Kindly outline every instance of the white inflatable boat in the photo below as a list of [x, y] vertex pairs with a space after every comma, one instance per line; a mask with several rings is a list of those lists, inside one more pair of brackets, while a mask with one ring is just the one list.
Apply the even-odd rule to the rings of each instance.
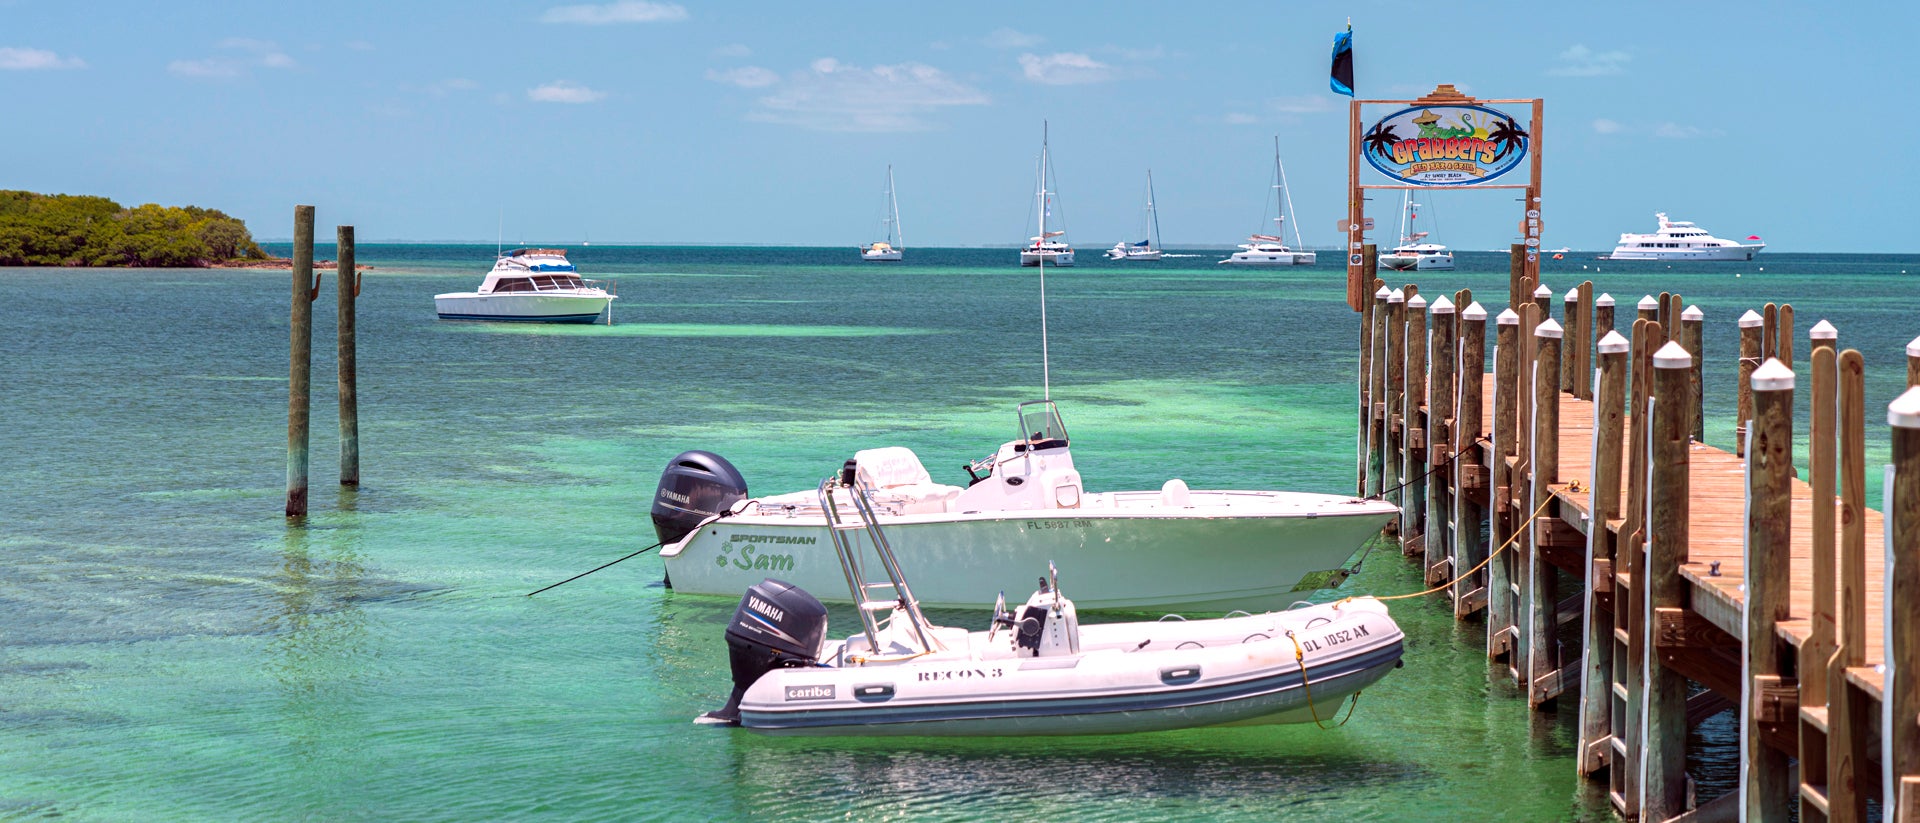
[[[760, 732], [797, 735], [1054, 735], [1126, 733], [1209, 726], [1332, 721], [1344, 701], [1400, 665], [1404, 636], [1379, 600], [1359, 598], [1271, 613], [1191, 621], [1174, 619], [1083, 626], [1051, 574], [1022, 608], [1010, 613], [996, 603], [991, 627], [982, 633], [928, 624], [888, 547], [871, 522], [850, 522], [832, 533], [871, 531], [870, 548], [848, 539], [836, 539], [850, 590], [859, 601], [863, 631], [841, 642], [829, 642], [825, 607], [812, 595], [787, 583], [769, 579], [748, 589], [727, 631], [735, 689], [725, 707], [702, 717], [701, 722], [737, 725]], [[889, 579], [867, 583], [861, 571], [882, 568]]]

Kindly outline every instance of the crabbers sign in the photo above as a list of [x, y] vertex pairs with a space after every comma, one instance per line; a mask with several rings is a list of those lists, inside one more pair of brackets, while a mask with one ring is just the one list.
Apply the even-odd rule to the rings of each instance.
[[1362, 136], [1362, 154], [1375, 169], [1403, 184], [1422, 186], [1460, 186], [1486, 183], [1521, 165], [1530, 148], [1529, 136], [1516, 118], [1491, 108], [1477, 105], [1429, 105], [1403, 109], [1381, 119]]

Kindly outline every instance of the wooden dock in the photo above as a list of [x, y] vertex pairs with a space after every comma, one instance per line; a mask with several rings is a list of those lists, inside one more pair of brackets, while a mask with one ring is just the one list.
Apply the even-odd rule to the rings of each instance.
[[[1920, 821], [1920, 689], [1899, 674], [1920, 669], [1920, 393], [1920, 349], [1909, 347], [1909, 391], [1882, 414], [1864, 408], [1861, 354], [1837, 351], [1838, 331], [1823, 322], [1808, 331], [1809, 385], [1795, 385], [1792, 307], [1767, 305], [1740, 318], [1737, 454], [1702, 444], [1702, 313], [1672, 294], [1650, 296], [1616, 329], [1613, 300], [1585, 283], [1560, 297], [1528, 280], [1516, 263], [1507, 307], [1494, 318], [1465, 290], [1430, 301], [1412, 284], [1391, 290], [1379, 279], [1360, 317], [1358, 490], [1400, 504], [1403, 517], [1389, 526], [1462, 618], [1485, 622], [1489, 657], [1516, 681], [1532, 705], [1578, 700], [1578, 771], [1608, 782], [1614, 809], [1628, 820], [1785, 820], [1795, 806], [1802, 821], [1867, 819], [1871, 796], [1886, 820]], [[1727, 710], [1741, 718], [1741, 786], [1720, 798], [1697, 798], [1685, 768], [1688, 729]], [[1869, 420], [1893, 426], [1893, 466], [1886, 469], [1889, 517], [1865, 507], [1864, 431]], [[1794, 469], [1793, 403], [1811, 404], [1807, 480]]]

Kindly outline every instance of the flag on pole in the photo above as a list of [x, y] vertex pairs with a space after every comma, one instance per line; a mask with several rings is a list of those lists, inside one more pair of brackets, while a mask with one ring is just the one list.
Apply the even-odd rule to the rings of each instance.
[[1333, 43], [1330, 84], [1332, 91], [1351, 97], [1355, 95], [1354, 88], [1352, 41], [1352, 31], [1350, 23], [1347, 31], [1336, 35]]

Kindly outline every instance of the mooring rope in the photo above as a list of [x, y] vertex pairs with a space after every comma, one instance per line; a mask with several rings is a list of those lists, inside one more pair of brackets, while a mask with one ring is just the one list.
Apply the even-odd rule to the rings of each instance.
[[[1324, 730], [1334, 729], [1344, 725], [1351, 719], [1357, 706], [1357, 700], [1361, 693], [1357, 691], [1352, 695], [1346, 716], [1330, 726], [1326, 725], [1318, 715], [1311, 692], [1310, 680], [1304, 661], [1304, 651], [1293, 630], [1288, 630], [1285, 635], [1294, 643], [1296, 654], [1296, 662], [1300, 668], [1304, 691], [1308, 702], [1310, 715], [1316, 726]], [[1334, 714], [1340, 713], [1336, 707]]]
[[[1374, 596], [1375, 600], [1386, 601], [1413, 598], [1442, 591], [1454, 585], [1459, 579], [1470, 576], [1478, 572], [1527, 533], [1526, 529], [1517, 529], [1511, 537], [1484, 560], [1463, 574], [1455, 576], [1455, 580], [1427, 590], [1413, 593], [1388, 596]], [[1534, 518], [1540, 515], [1554, 501], [1550, 494], [1527, 519], [1529, 529]], [[1355, 599], [1349, 597], [1342, 601]]]
[[1490, 440], [1490, 435], [1482, 434], [1463, 446], [1446, 460], [1435, 465], [1423, 474], [1400, 484], [1390, 489], [1383, 490], [1365, 498], [1371, 500], [1383, 499], [1386, 494], [1403, 490], [1408, 486], [1426, 479], [1442, 468], [1450, 466], [1455, 462], [1473, 445]]

